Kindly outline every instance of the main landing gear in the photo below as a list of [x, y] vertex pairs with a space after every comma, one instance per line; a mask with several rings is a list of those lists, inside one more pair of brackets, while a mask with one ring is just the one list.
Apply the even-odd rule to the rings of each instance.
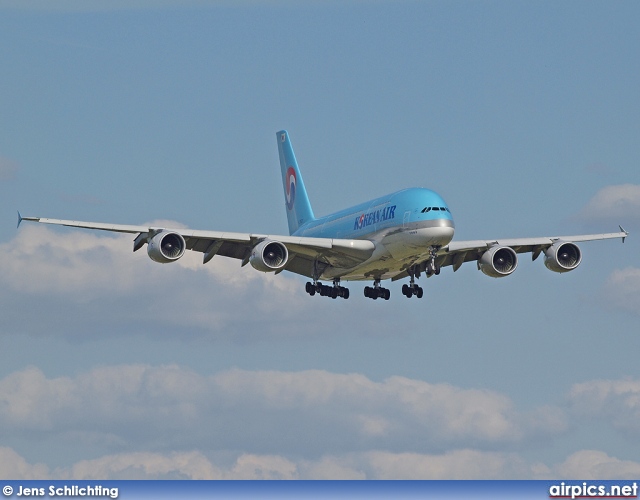
[[402, 292], [405, 297], [410, 298], [415, 295], [418, 298], [422, 298], [424, 292], [422, 287], [418, 286], [415, 282], [416, 277], [420, 277], [420, 270], [415, 266], [413, 266], [409, 269], [410, 281], [409, 285], [403, 284], [402, 288]]
[[405, 284], [402, 287], [402, 292], [405, 297], [410, 298], [415, 295], [418, 298], [422, 298], [424, 293], [423, 288], [414, 283], [410, 283], [409, 285]]
[[349, 299], [349, 289], [345, 287], [340, 286], [340, 279], [333, 280], [333, 286], [324, 285], [319, 282], [314, 280], [315, 283], [307, 282], [305, 288], [307, 293], [311, 296], [313, 296], [317, 293], [321, 296], [331, 297], [332, 299], [336, 299], [337, 297], [341, 297], [345, 299]]
[[375, 300], [381, 298], [385, 300], [389, 300], [390, 296], [390, 290], [387, 289], [380, 286], [380, 280], [375, 280], [373, 287], [366, 286], [364, 289], [364, 296], [371, 299]]

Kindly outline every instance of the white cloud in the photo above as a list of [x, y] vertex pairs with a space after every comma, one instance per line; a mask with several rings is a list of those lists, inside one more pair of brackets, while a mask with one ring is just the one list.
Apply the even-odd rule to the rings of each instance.
[[640, 476], [640, 463], [631, 461], [627, 461], [612, 457], [601, 451], [591, 450], [582, 450], [571, 455], [565, 461], [554, 468], [554, 476], [561, 478], [578, 478], [588, 480], [613, 480], [636, 479]]
[[199, 451], [169, 452], [137, 452], [106, 455], [90, 460], [82, 460], [68, 466], [52, 469], [43, 464], [30, 464], [11, 448], [0, 448], [0, 479], [71, 479], [75, 480], [154, 479], [234, 480], [241, 479], [392, 479], [427, 480], [460, 479], [556, 479], [577, 478], [597, 480], [618, 479], [636, 479], [640, 473], [640, 463], [616, 458], [598, 450], [580, 450], [570, 455], [561, 463], [550, 466], [539, 462], [529, 463], [518, 454], [462, 449], [439, 454], [399, 453], [376, 451], [323, 456], [313, 460], [289, 458], [281, 455], [266, 455], [242, 453], [230, 460], [212, 461]]
[[531, 477], [531, 472], [525, 462], [514, 453], [483, 452], [475, 450], [464, 449], [451, 451], [440, 455], [429, 455], [410, 453], [401, 453], [373, 452], [367, 453], [365, 457], [371, 470], [371, 475], [377, 479], [490, 479]]
[[[40, 319], [45, 316], [60, 326], [55, 333], [65, 335], [65, 326], [70, 330], [125, 322], [137, 330], [150, 329], [156, 334], [162, 328], [191, 329], [195, 331], [232, 335], [238, 331], [258, 335], [255, 324], [271, 325], [274, 333], [292, 334], [286, 320], [304, 313], [309, 304], [299, 292], [302, 283], [291, 276], [277, 276], [257, 272], [249, 266], [241, 268], [238, 260], [217, 257], [204, 266], [201, 253], [188, 252], [176, 263], [162, 265], [151, 261], [144, 250], [132, 254], [132, 235], [110, 235], [80, 230], [55, 230], [42, 226], [24, 223], [14, 238], [0, 246], [3, 257], [0, 261], [0, 296], [7, 321], [15, 315], [15, 322], [22, 329], [29, 327], [41, 333], [50, 331]], [[16, 315], [15, 304], [38, 303], [40, 315]], [[251, 311], [250, 315], [237, 315], [239, 305]], [[175, 228], [178, 223], [166, 222]]]
[[34, 479], [49, 479], [49, 468], [43, 464], [30, 464], [21, 456], [12, 449], [7, 447], [0, 447], [0, 479], [11, 479], [15, 480]]
[[[250, 286], [259, 286], [262, 282], [274, 280], [272, 276], [244, 268], [239, 269], [239, 261], [222, 257], [216, 258], [206, 265], [202, 265], [202, 253], [186, 252], [183, 258], [172, 264], [158, 264], [151, 261], [144, 250], [132, 255], [132, 235], [108, 235], [104, 233], [75, 230], [55, 231], [45, 226], [29, 225], [25, 224], [13, 240], [1, 246], [5, 256], [3, 268], [4, 280], [16, 290], [27, 292], [62, 293], [77, 297], [86, 297], [87, 293], [99, 296], [114, 292], [127, 293], [138, 293], [140, 289], [178, 280], [180, 272], [186, 270], [203, 274], [227, 289], [246, 291]], [[178, 228], [180, 224], [170, 221], [154, 221], [148, 225], [164, 225]], [[286, 285], [275, 288], [287, 289]], [[192, 273], [182, 273], [184, 277]]]
[[579, 214], [579, 219], [587, 223], [601, 223], [631, 225], [635, 226], [640, 224], [640, 185], [630, 184], [617, 185], [607, 186], [598, 191], [589, 201]]
[[498, 448], [509, 447], [540, 435], [552, 436], [565, 429], [557, 414], [549, 418], [546, 411], [522, 414], [513, 409], [511, 401], [505, 396], [491, 391], [459, 388], [445, 384], [435, 384], [394, 376], [382, 382], [375, 382], [360, 374], [337, 374], [319, 370], [293, 372], [228, 370], [209, 377], [175, 366], [124, 365], [97, 368], [74, 377], [47, 378], [38, 368], [28, 368], [0, 379], [0, 426], [6, 434], [27, 437], [33, 434], [108, 443], [123, 450], [152, 446], [156, 449], [189, 449], [196, 446], [208, 450], [225, 447], [263, 453], [285, 452], [312, 455], [362, 450], [370, 448], [419, 452], [462, 446]]
[[57, 478], [82, 480], [83, 479], [164, 479], [170, 478], [207, 480], [212, 479], [222, 479], [222, 472], [210, 462], [202, 453], [195, 451], [190, 452], [173, 452], [165, 454], [146, 452], [125, 453], [105, 456], [90, 460], [83, 460], [74, 464], [68, 469], [60, 469], [56, 473]]
[[640, 314], [640, 268], [628, 267], [626, 268], [613, 271], [606, 282], [604, 290], [604, 300], [613, 307], [618, 309], [622, 309], [636, 314]]
[[603, 419], [611, 424], [616, 429], [635, 438], [640, 437], [640, 381], [632, 379], [626, 380], [596, 380], [573, 385], [568, 397], [573, 411], [578, 415]]

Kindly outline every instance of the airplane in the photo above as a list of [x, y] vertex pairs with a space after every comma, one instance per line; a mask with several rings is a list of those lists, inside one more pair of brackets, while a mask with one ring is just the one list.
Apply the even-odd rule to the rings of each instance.
[[403, 296], [422, 298], [425, 291], [415, 282], [423, 273], [428, 277], [439, 275], [442, 268], [451, 266], [455, 273], [465, 262], [475, 261], [479, 270], [489, 277], [500, 278], [511, 275], [517, 268], [518, 254], [531, 252], [533, 261], [544, 253], [544, 264], [551, 272], [562, 273], [572, 271], [581, 263], [582, 255], [576, 242], [621, 238], [623, 243], [628, 234], [620, 225], [620, 232], [588, 235], [464, 241], [453, 241], [455, 227], [451, 210], [440, 195], [430, 189], [410, 188], [389, 194], [324, 217], [315, 218], [288, 133], [283, 130], [276, 133], [290, 235], [268, 235], [75, 221], [35, 217], [22, 217], [18, 211], [18, 228], [22, 221], [27, 221], [114, 232], [136, 234], [133, 244], [134, 253], [147, 244], [148, 256], [157, 263], [171, 263], [181, 258], [187, 250], [202, 252], [204, 265], [217, 255], [241, 260], [242, 266], [249, 264], [258, 271], [278, 274], [287, 271], [310, 278], [305, 287], [307, 294], [349, 299], [349, 289], [342, 285], [342, 281], [371, 281], [373, 285], [363, 287], [366, 298], [390, 300], [390, 290], [381, 286], [383, 280], [410, 279], [402, 287]]

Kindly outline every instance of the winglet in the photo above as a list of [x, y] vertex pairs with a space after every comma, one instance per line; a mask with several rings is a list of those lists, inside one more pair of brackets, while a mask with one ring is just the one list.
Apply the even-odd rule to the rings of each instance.
[[21, 222], [25, 220], [30, 221], [40, 222], [40, 218], [32, 217], [22, 217], [19, 211], [17, 211], [18, 215], [18, 219], [17, 228], [19, 228], [21, 224]]
[[629, 233], [625, 230], [623, 229], [621, 225], [619, 225], [621, 232], [625, 233], [625, 236], [622, 237], [622, 241], [624, 244], [626, 237]]

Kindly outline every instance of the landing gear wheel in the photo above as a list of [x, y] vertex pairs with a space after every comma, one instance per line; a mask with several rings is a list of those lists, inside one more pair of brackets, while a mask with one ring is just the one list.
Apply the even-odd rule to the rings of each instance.
[[378, 286], [372, 287], [366, 286], [364, 289], [364, 296], [371, 299], [376, 300], [379, 298], [381, 298], [385, 300], [389, 300], [390, 296], [390, 290]]

